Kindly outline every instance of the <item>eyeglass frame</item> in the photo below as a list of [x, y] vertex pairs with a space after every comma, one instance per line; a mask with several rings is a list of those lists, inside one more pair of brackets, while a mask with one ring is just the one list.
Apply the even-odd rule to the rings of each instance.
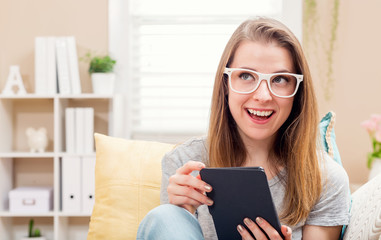
[[[237, 93], [244, 94], [248, 94], [252, 93], [257, 90], [263, 80], [266, 80], [268, 88], [272, 94], [278, 97], [283, 98], [288, 98], [292, 97], [296, 94], [300, 84], [303, 80], [303, 76], [302, 74], [284, 73], [278, 73], [266, 74], [258, 72], [257, 72], [253, 70], [242, 68], [231, 68], [225, 67], [224, 71], [223, 73], [228, 75], [229, 81], [229, 86], [232, 91]], [[259, 79], [259, 83], [257, 85], [253, 90], [246, 92], [244, 92], [236, 90], [232, 87], [231, 78], [231, 73], [236, 70], [243, 70], [254, 73], [254, 74], [258, 75]], [[273, 92], [270, 85], [270, 82], [271, 78], [275, 75], [284, 75], [293, 76], [296, 78], [297, 82], [295, 89], [295, 90], [291, 95], [285, 96], [281, 96]]]

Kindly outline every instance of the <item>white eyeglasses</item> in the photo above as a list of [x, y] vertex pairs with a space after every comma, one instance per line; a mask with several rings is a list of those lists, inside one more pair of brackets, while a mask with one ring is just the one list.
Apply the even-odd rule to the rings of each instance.
[[262, 80], [266, 80], [269, 89], [272, 94], [278, 97], [284, 98], [288, 98], [294, 96], [298, 89], [299, 85], [303, 80], [303, 75], [298, 74], [286, 73], [263, 74], [255, 71], [241, 68], [227, 68], [226, 66], [224, 73], [229, 76], [229, 85], [232, 91], [243, 94], [249, 94], [255, 91], [259, 86]]

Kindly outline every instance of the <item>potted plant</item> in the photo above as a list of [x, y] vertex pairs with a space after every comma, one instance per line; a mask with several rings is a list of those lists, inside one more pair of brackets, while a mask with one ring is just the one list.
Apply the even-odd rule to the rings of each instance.
[[116, 60], [112, 59], [109, 55], [101, 56], [94, 56], [90, 53], [86, 53], [86, 58], [90, 62], [88, 71], [91, 75], [92, 82], [93, 88], [93, 92], [97, 94], [111, 94], [114, 92], [115, 78], [115, 74], [113, 71], [115, 63], [116, 65]]
[[38, 228], [34, 229], [34, 219], [30, 219], [29, 223], [28, 236], [21, 239], [24, 240], [31, 240], [29, 239], [38, 240], [46, 240], [46, 238], [42, 236], [41, 237], [41, 232]]
[[381, 115], [379, 114], [373, 114], [370, 119], [366, 120], [361, 123], [361, 126], [365, 128], [367, 131], [371, 139], [372, 145], [372, 152], [368, 153], [368, 157], [367, 166], [370, 170], [369, 176], [369, 180], [371, 179], [380, 173], [381, 173]]

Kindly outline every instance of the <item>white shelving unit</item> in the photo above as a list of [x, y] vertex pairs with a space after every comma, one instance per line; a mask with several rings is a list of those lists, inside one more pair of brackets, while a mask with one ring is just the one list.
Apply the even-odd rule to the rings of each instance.
[[[118, 111], [115, 107], [120, 96], [109, 96], [86, 94], [65, 96], [59, 95], [39, 96], [32, 94], [21, 96], [8, 96], [0, 95], [0, 226], [0, 240], [7, 240], [20, 239], [27, 234], [29, 218], [34, 218], [35, 224], [48, 240], [86, 239], [90, 215], [81, 213], [67, 214], [61, 210], [61, 189], [60, 162], [63, 156], [69, 155], [65, 152], [64, 120], [65, 107], [94, 107], [94, 131], [114, 136], [115, 131], [120, 131], [122, 128], [120, 119], [116, 119], [115, 115]], [[8, 192], [12, 189], [21, 186], [53, 186], [53, 210], [47, 213], [35, 214], [23, 214], [9, 212], [9, 205]], [[25, 132], [27, 127], [47, 127], [49, 143], [45, 153], [30, 153], [27, 144]]]

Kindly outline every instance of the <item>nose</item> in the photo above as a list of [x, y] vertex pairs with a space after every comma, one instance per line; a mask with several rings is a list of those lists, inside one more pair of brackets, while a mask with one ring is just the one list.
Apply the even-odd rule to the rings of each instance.
[[253, 92], [253, 96], [254, 100], [256, 100], [262, 102], [270, 101], [272, 98], [272, 96], [266, 80], [262, 80], [260, 84], [257, 89]]

